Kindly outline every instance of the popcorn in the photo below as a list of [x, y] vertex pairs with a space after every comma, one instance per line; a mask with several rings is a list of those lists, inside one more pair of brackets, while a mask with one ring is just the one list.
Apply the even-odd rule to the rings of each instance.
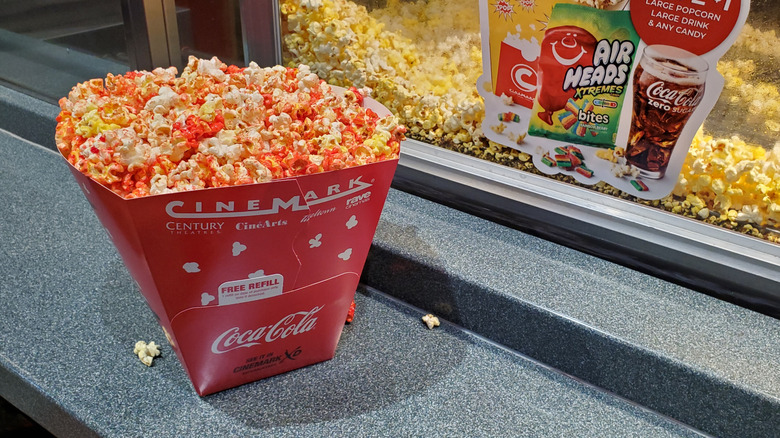
[[630, 176], [636, 178], [641, 174], [638, 168], [627, 163], [625, 159], [621, 158], [612, 165], [611, 170], [613, 176], [620, 178], [626, 176]]
[[426, 325], [429, 329], [440, 326], [440, 322], [438, 318], [432, 314], [428, 314], [424, 316], [423, 315], [422, 320]]
[[508, 106], [512, 106], [514, 105], [514, 101], [512, 97], [508, 96], [504, 93], [502, 93], [500, 97], [500, 101], [505, 105]]
[[363, 93], [352, 86], [341, 99], [306, 66], [261, 68], [252, 62], [246, 69], [225, 65], [215, 57], [210, 60], [191, 58], [178, 79], [175, 69], [156, 69], [152, 72], [130, 72], [122, 76], [107, 75], [106, 81], [94, 80], [75, 86], [67, 98], [61, 99], [56, 136], [57, 146], [64, 156], [80, 171], [121, 196], [129, 198], [203, 188], [255, 183], [366, 164], [397, 157], [405, 129], [393, 116], [382, 118], [369, 109], [362, 108]]
[[499, 134], [502, 134], [505, 130], [507, 127], [507, 125], [503, 123], [499, 123], [498, 125], [491, 125], [490, 128], [495, 132]]
[[147, 343], [143, 341], [139, 341], [135, 343], [133, 354], [137, 355], [143, 364], [147, 366], [151, 366], [153, 362], [154, 357], [157, 357], [161, 355], [159, 348], [154, 341]]
[[577, 0], [579, 3], [596, 8], [601, 9], [605, 9], [608, 7], [616, 5], [620, 0]]
[[763, 216], [759, 209], [756, 205], [745, 205], [737, 214], [736, 219], [739, 221], [744, 221], [759, 224], [763, 222]]
[[700, 132], [695, 137], [685, 161], [677, 184], [674, 190], [674, 195], [690, 199], [690, 195], [697, 195], [706, 205], [701, 207], [724, 216], [730, 213], [734, 220], [760, 225], [780, 226], [777, 215], [772, 212], [772, 206], [780, 199], [777, 194], [780, 189], [780, 148], [776, 147], [768, 153], [763, 147], [748, 144], [736, 137], [729, 139], [715, 139]]
[[479, 127], [484, 113], [484, 107], [474, 85], [481, 72], [479, 21], [471, 19], [478, 13], [476, 4], [454, 4], [440, 0], [417, 2], [388, 1], [386, 7], [369, 12], [364, 7], [347, 0], [321, 0], [321, 6], [315, 9], [306, 6], [307, 1], [283, 0], [282, 7], [290, 33], [283, 38], [286, 48], [292, 55], [295, 63], [310, 64], [313, 71], [339, 85], [367, 86], [373, 89], [374, 97], [385, 105], [409, 127], [409, 135], [425, 141], [439, 142], [444, 140], [460, 143], [471, 141], [481, 135]]

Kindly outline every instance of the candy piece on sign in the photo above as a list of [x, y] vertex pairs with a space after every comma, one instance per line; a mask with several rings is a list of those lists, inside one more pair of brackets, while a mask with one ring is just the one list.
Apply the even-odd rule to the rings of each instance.
[[514, 122], [518, 122], [520, 121], [520, 117], [516, 114], [511, 112], [507, 112], [503, 113], [500, 113], [498, 116], [499, 121]]
[[584, 160], [584, 156], [581, 151], [580, 149], [573, 145], [569, 145], [568, 147], [567, 145], [567, 152], [578, 158], [582, 160]]
[[542, 157], [541, 162], [542, 160], [542, 163], [550, 167], [556, 167], [556, 161], [552, 159], [549, 155], [550, 154], [545, 153]]
[[584, 166], [579, 166], [574, 170], [584, 176], [589, 178], [593, 176], [593, 171]]
[[648, 191], [649, 189], [647, 185], [643, 182], [640, 180], [631, 180], [630, 182], [635, 189], [639, 191]]
[[572, 113], [567, 111], [558, 116], [559, 120], [564, 128], [568, 130], [575, 124], [577, 123], [577, 116]]
[[595, 108], [593, 103], [592, 102], [588, 102], [588, 100], [585, 100], [585, 102], [583, 106], [586, 113], [591, 112], [593, 112]]
[[568, 156], [556, 156], [556, 165], [561, 168], [570, 168], [572, 167], [572, 163], [571, 159], [568, 158]]
[[576, 114], [579, 112], [580, 108], [576, 102], [572, 99], [570, 98], [566, 103], [565, 107], [564, 108], [568, 114]]

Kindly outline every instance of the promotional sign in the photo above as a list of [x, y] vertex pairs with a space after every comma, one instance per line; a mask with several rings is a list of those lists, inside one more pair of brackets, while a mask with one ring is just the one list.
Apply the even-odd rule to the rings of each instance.
[[[74, 176], [112, 240], [200, 395], [208, 394], [332, 358], [362, 271], [398, 161], [393, 159], [350, 168], [261, 183], [170, 193], [130, 199], [122, 198], [69, 165]], [[383, 116], [390, 112], [368, 97], [363, 104]]]
[[735, 41], [748, 15], [749, 0], [612, 0], [575, 2], [546, 0], [481, 0], [480, 7], [483, 59], [483, 74], [478, 81], [477, 88], [486, 103], [482, 129], [488, 139], [530, 154], [537, 169], [546, 174], [566, 174], [583, 184], [591, 185], [602, 181], [638, 197], [651, 200], [667, 196], [673, 189], [694, 135], [715, 104], [725, 81], [715, 68], [719, 59]]

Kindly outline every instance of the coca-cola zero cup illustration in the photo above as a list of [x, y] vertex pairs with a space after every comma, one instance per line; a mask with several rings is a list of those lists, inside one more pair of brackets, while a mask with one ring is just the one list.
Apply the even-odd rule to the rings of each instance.
[[641, 176], [652, 179], [660, 179], [664, 176], [675, 146], [686, 123], [699, 104], [704, 94], [706, 78], [709, 66], [704, 59], [683, 49], [664, 45], [652, 45], [646, 47], [639, 64], [636, 68], [633, 81], [634, 90], [632, 118], [626, 156], [628, 162], [639, 169]]

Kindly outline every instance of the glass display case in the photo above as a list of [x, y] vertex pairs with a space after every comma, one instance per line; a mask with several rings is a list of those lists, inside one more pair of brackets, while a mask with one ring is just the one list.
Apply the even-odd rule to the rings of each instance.
[[[780, 232], [780, 113], [778, 109], [780, 20], [768, 1], [752, 1], [747, 22], [733, 45], [716, 65], [726, 81], [721, 95], [701, 129], [696, 133], [671, 195], [647, 201], [603, 182], [585, 185], [565, 174], [547, 175], [536, 168], [527, 147], [507, 147], [485, 138], [485, 108], [476, 85], [483, 70], [483, 51], [480, 35], [480, 1], [295, 1], [281, 1], [284, 62], [289, 65], [306, 64], [333, 84], [372, 88], [374, 96], [390, 108], [410, 129], [398, 186], [567, 244], [728, 298], [772, 308], [776, 303]], [[608, 152], [604, 159], [615, 160]]]
[[[287, 64], [305, 63], [334, 83], [367, 86], [409, 126], [411, 138], [511, 167], [533, 172], [534, 168], [523, 153], [488, 141], [479, 129], [485, 113], [475, 85], [482, 71], [478, 4], [472, 1], [450, 2], [421, 1], [357, 2], [344, 1], [304, 2], [282, 2], [285, 60]], [[774, 176], [779, 161], [774, 146], [780, 138], [778, 99], [780, 60], [777, 56], [779, 17], [770, 11], [769, 1], [752, 2], [750, 19], [733, 47], [716, 67], [727, 78], [724, 92], [695, 140], [673, 195], [656, 202], [644, 203], [681, 215], [776, 242], [780, 213]], [[597, 185], [593, 190], [623, 198], [631, 197], [606, 185]]]

